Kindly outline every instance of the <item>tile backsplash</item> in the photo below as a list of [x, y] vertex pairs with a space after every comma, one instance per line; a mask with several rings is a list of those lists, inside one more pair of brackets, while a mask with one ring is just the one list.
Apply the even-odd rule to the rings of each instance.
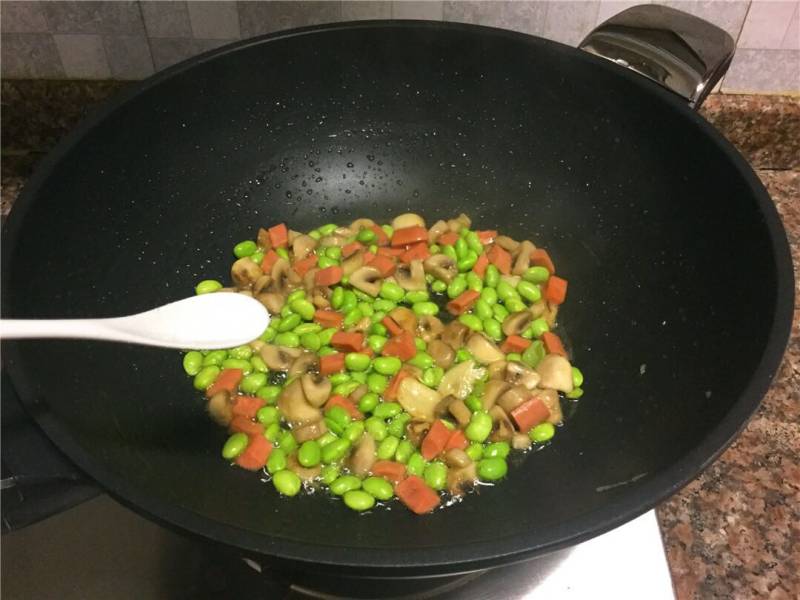
[[[607, 0], [512, 1], [362, 0], [295, 1], [182, 1], [160, 0], [120, 1], [25, 1], [1, 0], [0, 11], [2, 54], [0, 65], [3, 78], [112, 79], [137, 80], [187, 58], [228, 43], [266, 33], [308, 25], [360, 19], [422, 19], [475, 23], [517, 30], [575, 46], [593, 27], [620, 11], [647, 1]], [[800, 92], [800, 0], [674, 0], [659, 2], [699, 16], [727, 30], [737, 42], [737, 53], [721, 87], [728, 92]]]

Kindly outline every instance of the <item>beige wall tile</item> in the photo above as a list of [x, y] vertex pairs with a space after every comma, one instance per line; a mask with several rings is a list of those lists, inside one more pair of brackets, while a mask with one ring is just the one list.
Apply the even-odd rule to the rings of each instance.
[[337, 2], [311, 1], [298, 2], [286, 1], [254, 2], [238, 2], [241, 33], [242, 39], [266, 33], [299, 27], [324, 23], [337, 22], [341, 20], [341, 4]]
[[799, 2], [789, 23], [783, 41], [782, 39], [781, 49], [789, 49], [800, 50], [800, 4]]
[[346, 21], [353, 20], [384, 19], [388, 19], [392, 18], [392, 3], [389, 1], [370, 1], [368, 0], [360, 1], [347, 0], [341, 3], [342, 19]]
[[49, 31], [41, 1], [9, 1], [7, 0], [0, 2], [0, 30], [3, 33], [26, 33], [47, 32]]
[[67, 78], [82, 79], [103, 79], [110, 77], [110, 69], [104, 48], [102, 36], [95, 34], [55, 34], [53, 38], [58, 49], [62, 64]]
[[716, 0], [696, 1], [678, 0], [662, 1], [658, 0], [653, 4], [663, 4], [699, 17], [723, 29], [731, 35], [733, 39], [737, 40], [740, 33], [750, 4], [750, 0]]
[[392, 18], [397, 19], [412, 19], [441, 21], [443, 18], [443, 2], [434, 0], [425, 0], [421, 1], [409, 0], [394, 0], [391, 4]]
[[51, 34], [29, 33], [4, 33], [0, 38], [0, 67], [3, 77], [10, 78], [64, 78], [64, 71], [55, 42]]
[[513, 1], [455, 1], [444, 3], [444, 20], [449, 21], [471, 23], [508, 29], [535, 35], [542, 35], [545, 29], [547, 12], [551, 3], [543, 2]]
[[239, 15], [236, 3], [228, 1], [192, 1], [187, 4], [193, 37], [200, 39], [238, 39], [240, 35]]
[[144, 27], [138, 2], [132, 1], [47, 1], [42, 4], [51, 32], [56, 33], [81, 33], [122, 34], [139, 35], [144, 34]]
[[730, 68], [723, 82], [722, 88], [724, 92], [791, 92], [796, 93], [800, 92], [800, 50], [739, 49], [736, 53]]
[[140, 2], [143, 17], [148, 36], [152, 38], [192, 38], [192, 32], [187, 3], [183, 1], [161, 0], [148, 0]]
[[136, 80], [144, 78], [154, 73], [154, 68], [148, 40], [145, 36], [105, 36], [103, 40], [112, 78], [123, 80]]
[[625, 10], [634, 6], [645, 4], [650, 4], [649, 0], [600, 0], [600, 4], [597, 15], [596, 24], [599, 24], [603, 22]]
[[547, 3], [547, 18], [543, 34], [546, 38], [560, 42], [568, 45], [575, 46], [593, 29], [597, 21], [600, 3], [596, 1], [591, 2], [575, 1], [560, 1]]
[[746, 17], [737, 45], [740, 48], [780, 49], [789, 23], [797, 7], [797, 2], [775, 1], [769, 2], [753, 2]]

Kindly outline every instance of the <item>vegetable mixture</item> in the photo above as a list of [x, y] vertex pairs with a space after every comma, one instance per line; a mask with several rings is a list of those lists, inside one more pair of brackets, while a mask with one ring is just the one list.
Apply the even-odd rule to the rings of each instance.
[[196, 293], [239, 292], [260, 300], [273, 316], [268, 329], [252, 343], [227, 350], [186, 352], [182, 362], [196, 389], [206, 392], [209, 414], [231, 432], [221, 456], [242, 468], [268, 474], [278, 494], [293, 496], [309, 486], [324, 486], [354, 511], [365, 511], [396, 498], [417, 514], [431, 513], [448, 495], [461, 496], [480, 482], [496, 482], [506, 476], [508, 454], [548, 444], [562, 420], [561, 397], [574, 400], [582, 395], [583, 374], [571, 364], [559, 336], [554, 333], [558, 309], [566, 297], [567, 281], [559, 276], [547, 252], [528, 241], [517, 241], [491, 230], [473, 231], [467, 215], [427, 226], [422, 216], [408, 213], [396, 217], [389, 226], [362, 217], [347, 226], [328, 224], [306, 234], [289, 230], [284, 223], [259, 231], [256, 239], [235, 245], [230, 288], [210, 279], [198, 283]]

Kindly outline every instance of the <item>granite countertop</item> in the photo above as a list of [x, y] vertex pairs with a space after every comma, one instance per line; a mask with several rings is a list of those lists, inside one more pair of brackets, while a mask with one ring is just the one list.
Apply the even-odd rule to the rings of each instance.
[[[657, 509], [678, 598], [755, 598], [792, 599], [800, 597], [800, 290], [796, 290], [795, 318], [788, 349], [774, 381], [759, 410], [732, 446], [697, 479]], [[786, 227], [794, 260], [796, 281], [800, 282], [800, 99], [786, 96], [712, 95], [700, 112], [740, 149], [762, 179], [776, 205]], [[7, 215], [19, 191], [37, 162], [91, 107], [127, 84], [110, 82], [3, 81], [2, 88], [2, 215]]]

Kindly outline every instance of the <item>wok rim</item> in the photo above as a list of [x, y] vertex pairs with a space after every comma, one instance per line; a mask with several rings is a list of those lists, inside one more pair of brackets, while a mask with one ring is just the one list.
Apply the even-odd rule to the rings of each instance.
[[[174, 76], [214, 58], [257, 45], [320, 32], [374, 28], [416, 27], [462, 31], [501, 37], [559, 50], [570, 60], [581, 60], [599, 69], [606, 69], [660, 98], [666, 109], [676, 110], [709, 137], [743, 177], [759, 207], [769, 235], [777, 276], [777, 293], [772, 322], [762, 359], [731, 409], [702, 442], [660, 474], [630, 483], [616, 502], [551, 528], [544, 537], [541, 531], [525, 531], [514, 536], [463, 546], [445, 545], [414, 550], [413, 555], [404, 549], [352, 548], [305, 543], [276, 538], [231, 526], [154, 498], [98, 464], [40, 403], [19, 361], [19, 344], [4, 341], [5, 366], [24, 406], [51, 440], [74, 462], [123, 504], [157, 522], [250, 552], [287, 566], [308, 563], [321, 570], [345, 575], [366, 573], [375, 577], [402, 576], [431, 576], [472, 571], [523, 560], [566, 548], [616, 528], [660, 504], [699, 475], [724, 452], [753, 416], [778, 370], [790, 336], [794, 305], [794, 275], [789, 243], [777, 209], [757, 175], [730, 142], [679, 97], [639, 75], [573, 47], [517, 32], [477, 25], [445, 22], [380, 20], [338, 23], [306, 27], [259, 36], [218, 48], [183, 61], [123, 90], [84, 118], [38, 165], [19, 195], [3, 228], [3, 285], [7, 285], [11, 252], [30, 206], [59, 161], [75, 147], [87, 133], [122, 106]], [[6, 294], [2, 301], [4, 317], [9, 304]]]

